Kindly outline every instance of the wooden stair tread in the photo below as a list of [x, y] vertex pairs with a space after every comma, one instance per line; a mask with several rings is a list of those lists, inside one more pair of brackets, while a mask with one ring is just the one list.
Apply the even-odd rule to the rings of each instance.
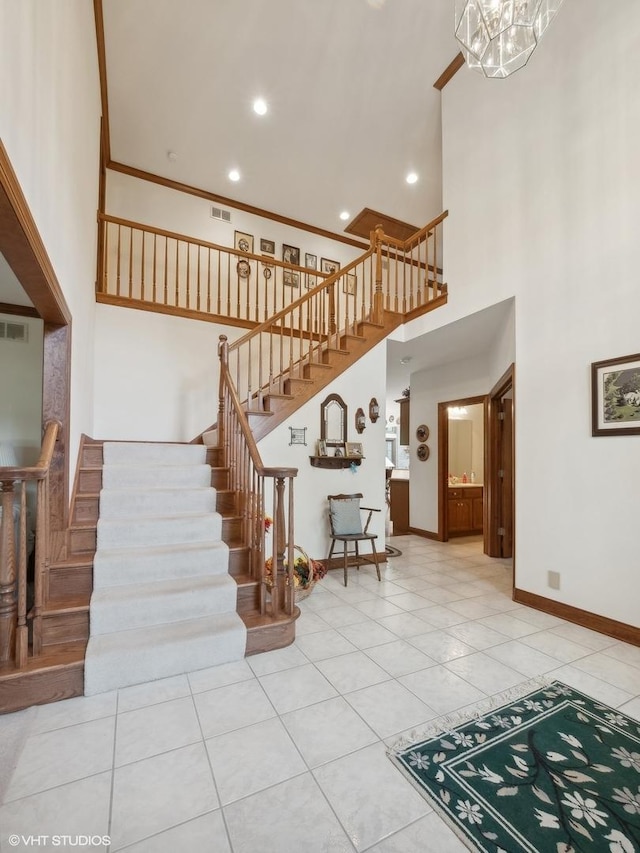
[[244, 622], [248, 632], [259, 630], [268, 626], [281, 625], [286, 625], [297, 620], [300, 614], [299, 608], [295, 607], [292, 616], [281, 612], [277, 617], [273, 617], [269, 612], [263, 615], [253, 612], [252, 613], [240, 614]]
[[264, 394], [264, 398], [284, 399], [288, 400], [293, 399], [293, 395], [284, 393], [274, 392], [268, 392]]

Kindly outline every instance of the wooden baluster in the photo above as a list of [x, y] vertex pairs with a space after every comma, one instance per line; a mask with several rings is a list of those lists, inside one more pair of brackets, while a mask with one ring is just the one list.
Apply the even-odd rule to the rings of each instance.
[[189, 309], [190, 307], [190, 267], [191, 245], [189, 242], [185, 242], [186, 258], [187, 261], [186, 266], [186, 308]]
[[164, 268], [164, 275], [163, 298], [163, 304], [166, 305], [168, 304], [168, 238], [165, 237]]
[[121, 289], [121, 227], [122, 226], [118, 225], [117, 253], [116, 283], [116, 295], [120, 297]]
[[201, 310], [201, 248], [198, 244], [196, 247], [197, 253], [197, 267], [196, 298], [196, 310], [199, 311]]
[[130, 300], [133, 295], [133, 243], [134, 237], [132, 228], [129, 228], [129, 252], [128, 275], [128, 296]]
[[332, 284], [327, 288], [328, 292], [328, 301], [329, 323], [329, 335], [337, 333], [336, 316], [336, 306], [334, 284]]
[[[288, 615], [292, 615], [295, 604], [295, 589], [293, 568], [295, 559], [294, 550], [294, 513], [293, 490], [293, 478], [288, 477], [288, 521], [286, 541], [288, 542], [288, 565], [289, 569], [288, 584], [287, 590], [288, 594], [286, 601], [286, 611]], [[283, 491], [285, 485], [283, 478]]]
[[174, 305], [177, 306], [179, 305], [179, 242], [177, 239], [176, 242], [175, 271], [175, 288]]
[[157, 301], [157, 236], [158, 235], [154, 234], [153, 245], [153, 261], [152, 298], [154, 305]]
[[437, 253], [437, 233], [438, 226], [436, 225], [433, 231], [433, 279], [434, 283], [433, 290], [433, 297], [435, 298], [439, 295], [438, 290], [438, 276]]
[[6, 663], [14, 660], [15, 648], [17, 613], [16, 590], [15, 545], [13, 510], [14, 496], [14, 481], [1, 481], [1, 488], [2, 518], [0, 524], [0, 663]]
[[26, 615], [27, 609], [27, 517], [26, 494], [26, 482], [22, 480], [20, 495], [20, 517], [17, 583], [17, 620], [15, 664], [20, 669], [26, 665], [28, 654], [28, 631]]
[[227, 289], [227, 316], [230, 317], [232, 316], [231, 311], [231, 289], [230, 291], [231, 283], [231, 255], [227, 254], [226, 256], [227, 262], [227, 283], [226, 281]]
[[374, 241], [376, 256], [376, 277], [372, 316], [373, 323], [383, 323], [383, 304], [382, 281], [382, 241], [384, 232], [381, 225], [378, 225], [374, 232]]
[[218, 353], [220, 362], [219, 391], [218, 418], [217, 424], [218, 428], [218, 447], [224, 448], [225, 442], [225, 381], [228, 371], [228, 338], [225, 334], [219, 336]]
[[207, 313], [211, 313], [211, 250], [210, 247], [207, 251], [207, 288], [206, 309]]
[[285, 482], [283, 477], [274, 477], [274, 543], [275, 557], [272, 568], [273, 582], [271, 598], [272, 598], [272, 616], [279, 615], [283, 600], [286, 594], [287, 573], [292, 573], [292, 560], [288, 561], [289, 565], [286, 569], [284, 565], [286, 545], [285, 509], [284, 504], [284, 496]]
[[140, 292], [140, 298], [143, 302], [145, 298], [144, 292], [145, 272], [145, 232], [141, 230], [141, 239], [142, 243], [141, 250], [141, 269]]

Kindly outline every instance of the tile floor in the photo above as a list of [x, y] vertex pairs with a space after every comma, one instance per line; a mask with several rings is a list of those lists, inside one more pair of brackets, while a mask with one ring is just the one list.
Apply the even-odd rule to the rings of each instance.
[[640, 649], [511, 602], [511, 566], [483, 556], [480, 541], [459, 541], [444, 545], [409, 536], [391, 540], [404, 554], [387, 561], [380, 584], [369, 567], [351, 571], [348, 588], [343, 587], [340, 572], [332, 572], [302, 604], [295, 645], [224, 666], [89, 698], [75, 699], [27, 710], [29, 730], [0, 809], [0, 850], [63, 849], [80, 835], [89, 836], [82, 849], [158, 853], [189, 851], [220, 853], [354, 853], [461, 853], [465, 848], [387, 758], [385, 748], [401, 735], [440, 716], [472, 707], [537, 675], [554, 676], [640, 720]]

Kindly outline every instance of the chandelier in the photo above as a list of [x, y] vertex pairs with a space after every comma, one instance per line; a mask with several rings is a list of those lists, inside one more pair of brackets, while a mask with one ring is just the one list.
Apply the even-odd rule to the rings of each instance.
[[544, 32], [562, 4], [563, 0], [455, 0], [455, 36], [462, 46], [467, 64], [487, 77], [506, 77], [523, 67], [527, 62]]

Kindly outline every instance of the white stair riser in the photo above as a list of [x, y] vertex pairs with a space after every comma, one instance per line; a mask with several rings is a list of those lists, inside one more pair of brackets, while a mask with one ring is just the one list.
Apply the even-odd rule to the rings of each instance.
[[103, 446], [103, 461], [104, 465], [131, 464], [186, 465], [194, 465], [206, 463], [206, 449], [205, 445], [139, 443], [125, 442], [105, 442]]
[[227, 575], [204, 580], [195, 578], [190, 582], [171, 582], [148, 584], [144, 587], [138, 586], [120, 588], [120, 592], [130, 591], [129, 595], [113, 596], [113, 588], [95, 591], [91, 600], [91, 632], [92, 636], [181, 621], [234, 611], [237, 600], [237, 584]]
[[210, 513], [216, 510], [216, 490], [209, 487], [197, 489], [168, 489], [158, 488], [136, 489], [103, 489], [100, 494], [100, 509], [99, 514], [101, 519], [122, 519], [134, 517], [168, 516], [184, 513]]
[[206, 574], [211, 575], [227, 574], [229, 557], [228, 546], [222, 542], [205, 542], [200, 545], [184, 546], [167, 546], [166, 548], [97, 550], [94, 560], [93, 585], [94, 590], [108, 587], [182, 578], [190, 578]]
[[[191, 488], [206, 487], [211, 485], [211, 468], [208, 464], [187, 466], [181, 465], [164, 466], [150, 465], [109, 465], [103, 468], [102, 481], [103, 488], [115, 489], [120, 488], [152, 487], [160, 485], [169, 488]], [[160, 484], [158, 481], [161, 475]]]
[[140, 519], [134, 524], [125, 520], [99, 520], [97, 526], [97, 549], [108, 548], [148, 547], [215, 540], [221, 538], [222, 518], [217, 512], [204, 515], [170, 517], [153, 519]]
[[[237, 614], [233, 614], [235, 620], [225, 617], [215, 617], [163, 626], [161, 638], [158, 628], [139, 629], [134, 631], [91, 637], [88, 644], [85, 665], [85, 695], [93, 695], [120, 687], [128, 686], [206, 668], [240, 659], [245, 655], [246, 633], [238, 629], [237, 622], [244, 627]], [[153, 644], [145, 641], [146, 636], [157, 640]]]

